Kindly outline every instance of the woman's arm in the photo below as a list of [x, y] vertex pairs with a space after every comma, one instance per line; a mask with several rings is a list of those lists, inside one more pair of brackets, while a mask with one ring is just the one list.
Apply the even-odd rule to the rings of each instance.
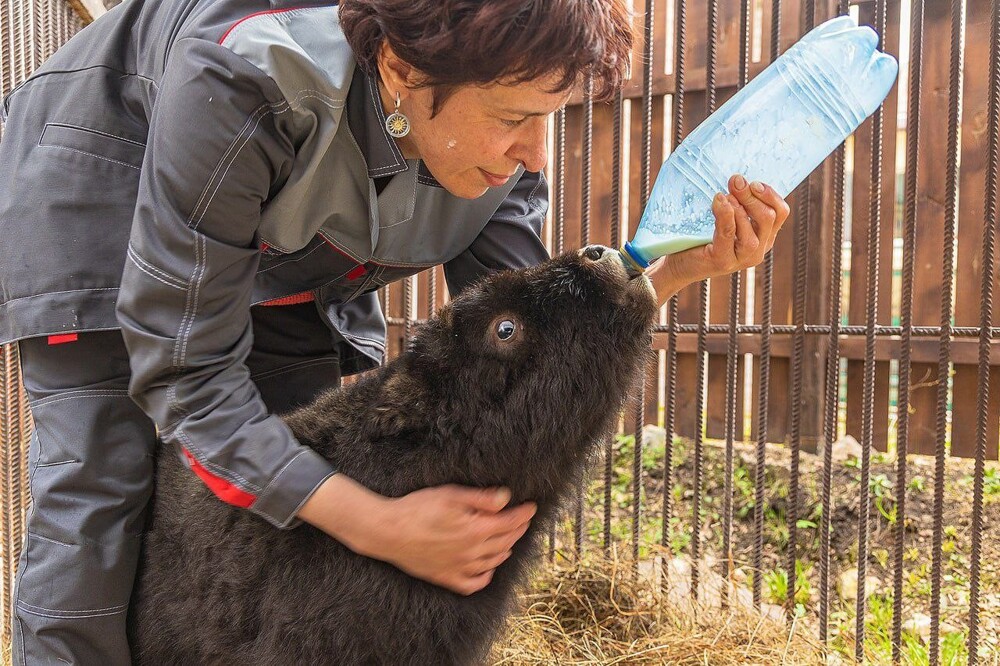
[[333, 470], [328, 461], [298, 443], [282, 419], [269, 414], [244, 365], [252, 344], [250, 296], [259, 260], [257, 237], [261, 208], [271, 189], [293, 157], [293, 143], [280, 129], [281, 112], [288, 108], [273, 82], [262, 72], [221, 45], [187, 37], [175, 43], [158, 91], [152, 117], [117, 312], [132, 363], [131, 395], [157, 425], [162, 440], [181, 449], [193, 470], [222, 501], [249, 509], [281, 528], [291, 525], [298, 507]]

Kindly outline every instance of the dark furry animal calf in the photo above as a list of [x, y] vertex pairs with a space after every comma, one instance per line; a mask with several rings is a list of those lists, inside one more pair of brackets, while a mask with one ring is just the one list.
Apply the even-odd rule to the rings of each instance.
[[384, 496], [400, 496], [421, 488], [449, 483], [510, 487], [514, 504], [533, 499], [539, 506], [531, 527], [485, 589], [465, 597], [413, 578], [382, 562], [359, 556], [309, 525], [279, 531], [250, 513], [219, 502], [171, 452], [159, 456], [154, 513], [129, 623], [135, 658], [142, 665], [481, 664], [514, 604], [517, 584], [523, 581], [559, 504], [574, 488], [596, 443], [611, 427], [647, 351], [656, 302], [647, 278], [629, 279], [614, 251], [594, 246], [531, 269], [497, 274], [469, 289], [418, 331], [408, 350], [393, 362], [359, 382], [329, 393], [285, 418], [298, 439], [331, 460], [337, 469]]

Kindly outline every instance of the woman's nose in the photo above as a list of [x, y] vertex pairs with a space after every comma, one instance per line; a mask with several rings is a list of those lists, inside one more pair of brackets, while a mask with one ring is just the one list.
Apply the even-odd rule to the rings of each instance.
[[544, 118], [540, 117], [535, 119], [526, 133], [520, 137], [511, 148], [508, 155], [522, 164], [526, 171], [533, 172], [543, 171], [547, 163], [546, 130], [546, 124]]

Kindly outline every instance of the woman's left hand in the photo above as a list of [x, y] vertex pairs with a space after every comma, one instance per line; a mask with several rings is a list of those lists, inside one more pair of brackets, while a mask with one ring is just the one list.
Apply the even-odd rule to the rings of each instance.
[[653, 264], [646, 272], [656, 291], [661, 305], [685, 286], [705, 279], [729, 274], [761, 263], [773, 246], [776, 235], [789, 216], [789, 206], [772, 187], [757, 182], [749, 183], [739, 174], [729, 178], [729, 194], [718, 193], [713, 201], [712, 208], [716, 223], [713, 241], [708, 244], [664, 257]]

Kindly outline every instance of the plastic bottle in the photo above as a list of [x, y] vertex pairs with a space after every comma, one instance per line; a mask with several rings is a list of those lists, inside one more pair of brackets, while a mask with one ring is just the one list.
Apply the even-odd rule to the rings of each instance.
[[715, 223], [710, 204], [716, 193], [728, 191], [727, 182], [732, 173], [767, 183], [785, 197], [881, 104], [897, 78], [898, 66], [894, 58], [876, 50], [878, 38], [872, 28], [858, 27], [850, 16], [842, 16], [826, 21], [809, 32], [694, 130], [667, 159], [660, 170], [634, 238], [620, 250], [627, 267], [640, 270], [659, 257], [711, 242]]

